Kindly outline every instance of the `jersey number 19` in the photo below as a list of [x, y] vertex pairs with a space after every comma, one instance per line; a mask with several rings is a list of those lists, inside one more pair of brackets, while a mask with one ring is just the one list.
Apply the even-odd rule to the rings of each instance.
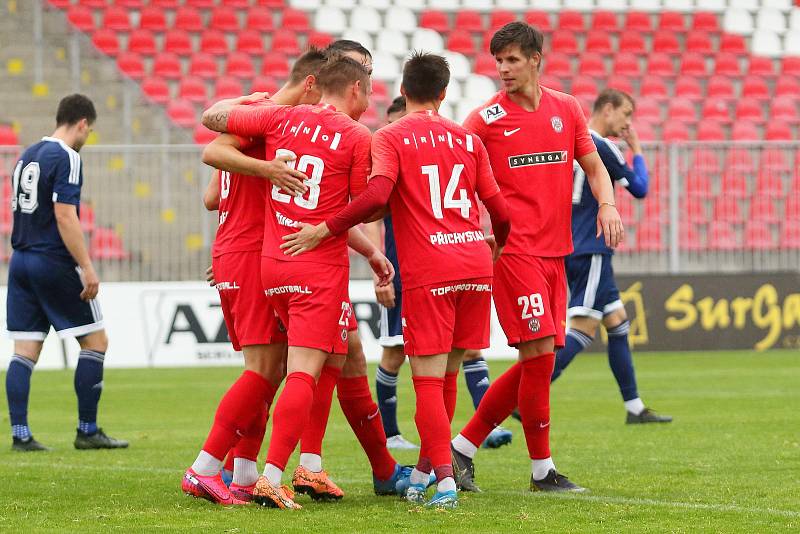
[[22, 165], [23, 161], [19, 161], [16, 167], [13, 175], [12, 188], [11, 208], [14, 212], [19, 208], [22, 213], [31, 214], [38, 208], [38, 183], [40, 176], [40, 168], [38, 162], [33, 161], [27, 164], [23, 169]]

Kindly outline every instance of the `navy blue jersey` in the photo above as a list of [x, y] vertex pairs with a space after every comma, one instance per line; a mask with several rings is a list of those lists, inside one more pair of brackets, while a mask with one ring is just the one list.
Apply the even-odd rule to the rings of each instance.
[[59, 139], [44, 137], [41, 141], [27, 148], [17, 163], [12, 178], [12, 196], [11, 200], [13, 216], [12, 249], [52, 254], [71, 257], [59, 233], [54, 212], [54, 202], [74, 205], [79, 209], [81, 187], [83, 181], [81, 160], [79, 154]]
[[[606, 246], [603, 236], [597, 237], [597, 217], [599, 206], [593, 195], [583, 170], [576, 160], [573, 165], [574, 178], [572, 202], [572, 234], [574, 246], [573, 255], [612, 254], [613, 250]], [[590, 130], [591, 135], [600, 156], [612, 180], [623, 186], [636, 198], [642, 198], [647, 194], [648, 174], [644, 158], [640, 155], [634, 156], [634, 168], [630, 167], [616, 145], [611, 141]]]

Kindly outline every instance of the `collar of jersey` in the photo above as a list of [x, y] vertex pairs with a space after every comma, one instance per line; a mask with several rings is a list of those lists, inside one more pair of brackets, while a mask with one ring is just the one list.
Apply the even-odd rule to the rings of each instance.
[[321, 102], [316, 105], [321, 109], [329, 109], [334, 112], [338, 111], [334, 105], [327, 103], [326, 103]]
[[56, 142], [69, 153], [78, 154], [74, 149], [66, 144], [63, 140], [56, 138], [48, 136], [43, 136], [42, 141]]

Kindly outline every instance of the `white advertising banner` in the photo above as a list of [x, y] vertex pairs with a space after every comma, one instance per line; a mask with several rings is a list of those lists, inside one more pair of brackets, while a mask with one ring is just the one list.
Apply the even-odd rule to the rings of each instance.
[[[200, 282], [154, 282], [150, 283], [103, 283], [98, 297], [109, 339], [109, 348], [106, 358], [106, 367], [160, 367], [238, 365], [242, 363], [241, 353], [234, 352], [228, 340], [217, 291]], [[350, 294], [366, 356], [369, 361], [380, 360], [381, 348], [376, 341], [379, 335], [379, 309], [375, 299], [372, 283], [368, 281], [350, 281]], [[80, 348], [74, 339], [67, 339], [63, 345], [52, 330], [46, 341], [37, 368], [63, 368], [66, 357], [69, 367], [74, 367]], [[514, 352], [508, 345], [492, 309], [491, 348], [483, 352], [487, 358], [510, 358]], [[0, 342], [0, 367], [5, 368], [13, 351], [13, 341], [4, 336]], [[6, 287], [0, 287], [0, 297], [5, 301]], [[6, 307], [0, 312], [4, 325]]]

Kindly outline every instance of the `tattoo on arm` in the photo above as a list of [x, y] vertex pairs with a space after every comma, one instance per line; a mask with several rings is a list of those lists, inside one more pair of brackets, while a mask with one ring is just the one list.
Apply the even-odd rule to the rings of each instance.
[[227, 132], [227, 127], [228, 119], [230, 112], [227, 110], [206, 114], [203, 118], [203, 125], [214, 131], [221, 132]]

